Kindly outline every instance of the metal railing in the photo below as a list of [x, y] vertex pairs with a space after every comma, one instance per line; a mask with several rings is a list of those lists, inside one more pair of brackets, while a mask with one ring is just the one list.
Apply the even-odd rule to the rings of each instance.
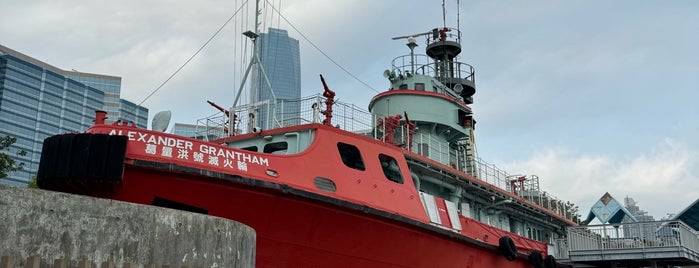
[[569, 257], [569, 253], [568, 242], [567, 238], [559, 238], [554, 240], [554, 244], [550, 245], [549, 244], [549, 249], [548, 254], [552, 255], [558, 259], [568, 259]]
[[[398, 72], [398, 74], [407, 74], [413, 71], [417, 74], [425, 75], [435, 77], [441, 82], [445, 83], [447, 78], [455, 78], [464, 79], [475, 83], [475, 69], [472, 65], [458, 61], [453, 61], [446, 63], [450, 66], [438, 66], [438, 64], [435, 60], [424, 54], [416, 54], [412, 57], [414, 68], [411, 64], [411, 55], [406, 55], [398, 56], [392, 60], [392, 71]], [[448, 77], [438, 72], [438, 69], [445, 69], [445, 68], [450, 70]]]
[[659, 221], [654, 222], [628, 223], [571, 227], [567, 228], [567, 243], [569, 252], [578, 251], [624, 249], [638, 249], [668, 247], [678, 247], [685, 248], [699, 255], [699, 233], [681, 221]]

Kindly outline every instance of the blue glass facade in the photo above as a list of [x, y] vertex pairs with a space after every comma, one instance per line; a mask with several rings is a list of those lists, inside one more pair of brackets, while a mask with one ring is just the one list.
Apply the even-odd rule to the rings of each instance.
[[119, 119], [135, 122], [138, 127], [143, 128], [147, 128], [148, 116], [148, 109], [126, 100], [120, 98], [121, 78], [117, 77], [101, 75], [96, 75], [87, 73], [71, 72], [67, 72], [65, 76], [104, 92], [104, 103], [103, 110], [108, 112], [108, 117], [107, 124]]
[[172, 133], [178, 135], [187, 137], [191, 137], [193, 138], [197, 136], [197, 125], [179, 123], [175, 123], [172, 130]]
[[[119, 103], [118, 118], [123, 120], [135, 122], [138, 127], [143, 128], [147, 128], [148, 114], [148, 109], [127, 100], [119, 99]], [[105, 101], [105, 107], [107, 104]]]
[[[55, 134], [85, 131], [92, 125], [96, 110], [109, 110], [110, 95], [119, 95], [121, 78], [117, 77], [66, 71], [62, 70], [0, 45], [0, 136], [12, 136], [18, 140], [4, 153], [8, 153], [19, 163], [24, 163], [23, 170], [11, 173], [6, 178], [0, 179], [0, 183], [7, 183], [17, 185], [26, 185], [35, 175], [37, 171], [44, 139]], [[146, 127], [148, 110], [126, 101], [119, 100], [117, 96], [117, 111], [115, 118], [119, 116], [122, 103], [131, 110], [139, 126]], [[20, 156], [15, 154], [20, 150], [26, 151], [26, 155]]]
[[[286, 30], [272, 28], [268, 28], [268, 32], [260, 34], [257, 41], [261, 65], [263, 66], [272, 87], [278, 103], [284, 101], [284, 105], [277, 104], [276, 109], [276, 119], [282, 125], [294, 125], [299, 123], [298, 116], [299, 118], [300, 108], [296, 102], [288, 102], [285, 100], [297, 100], [301, 98], [300, 52], [298, 40], [289, 37]], [[273, 95], [260, 71], [258, 70], [253, 70], [251, 79], [252, 83], [251, 92], [251, 103], [256, 103], [262, 101], [269, 100], [271, 104], [273, 100]], [[267, 106], [260, 106], [256, 117], [257, 125], [266, 129], [274, 127], [271, 116], [267, 112]]]
[[203, 140], [212, 140], [222, 138], [222, 131], [219, 127], [218, 131], [215, 130], [207, 131], [205, 127], [195, 125], [191, 124], [175, 123], [171, 132], [174, 134], [187, 137]]

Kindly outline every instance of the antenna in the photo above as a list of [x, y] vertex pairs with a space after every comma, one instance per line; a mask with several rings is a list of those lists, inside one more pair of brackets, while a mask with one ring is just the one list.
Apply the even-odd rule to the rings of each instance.
[[430, 32], [418, 33], [419, 34], [406, 35], [394, 37], [393, 36], [392, 40], [405, 39], [413, 38], [421, 36], [428, 35], [432, 34], [432, 31], [428, 31]]
[[443, 18], [443, 27], [446, 28], [446, 15], [445, 0], [442, 0], [442, 4]]
[[[260, 61], [259, 57], [259, 53], [257, 47], [257, 40], [259, 36], [259, 24], [260, 26], [259, 17], [261, 13], [259, 8], [259, 4], [260, 0], [257, 0], [255, 8], [255, 32], [247, 31], [242, 34], [249, 38], [250, 38], [253, 44], [253, 57], [250, 62], [246, 70], [237, 93], [232, 107], [236, 107], [239, 99], [242, 92], [248, 76], [253, 65], [257, 65], [257, 67], [262, 74], [266, 84], [270, 91], [272, 96], [272, 118], [273, 122], [277, 122], [276, 117], [276, 110], [277, 100], [276, 95], [269, 79], [265, 70]], [[234, 128], [231, 121], [229, 128], [232, 131]]]
[[460, 38], [461, 33], [460, 28], [460, 2], [461, 1], [457, 0], [457, 28], [459, 35], [459, 40]]

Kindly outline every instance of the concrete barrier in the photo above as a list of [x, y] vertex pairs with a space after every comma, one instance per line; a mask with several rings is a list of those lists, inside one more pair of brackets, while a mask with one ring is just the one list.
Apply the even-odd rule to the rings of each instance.
[[19, 188], [0, 185], [0, 254], [4, 263], [12, 262], [6, 267], [20, 267], [39, 262], [41, 267], [53, 267], [58, 259], [69, 267], [76, 267], [81, 263], [85, 267], [255, 267], [255, 233], [253, 229], [240, 223], [226, 219], [182, 211], [35, 189]]

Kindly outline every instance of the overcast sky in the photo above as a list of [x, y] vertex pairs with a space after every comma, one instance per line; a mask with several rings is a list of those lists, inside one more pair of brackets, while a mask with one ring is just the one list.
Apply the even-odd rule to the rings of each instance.
[[[461, 60], [475, 66], [477, 91], [473, 108], [477, 120], [476, 135], [478, 152], [481, 157], [513, 174], [538, 174], [543, 188], [554, 195], [579, 205], [584, 217], [599, 197], [607, 191], [622, 202], [625, 196], [633, 197], [642, 208], [658, 219], [670, 212], [678, 212], [699, 197], [699, 1], [462, 1], [459, 10], [452, 0], [447, 2], [447, 25], [456, 28], [458, 12], [464, 42]], [[56, 1], [20, 1], [0, 0], [0, 44], [11, 48], [63, 69], [122, 77], [122, 97], [138, 104], [196, 52], [241, 5], [242, 0], [208, 1], [125, 0], [121, 1], [68, 0]], [[387, 88], [388, 82], [382, 75], [392, 59], [408, 53], [404, 40], [394, 41], [390, 37], [423, 32], [443, 25], [441, 3], [437, 1], [397, 0], [388, 1], [362, 0], [341, 1], [299, 0], [290, 1], [270, 0], [295, 27], [333, 59], [373, 88], [368, 88], [337, 68], [269, 8], [263, 8], [265, 21], [260, 28], [277, 27], [289, 30], [291, 36], [300, 40], [303, 96], [323, 91], [317, 75], [322, 73], [341, 101], [366, 107], [371, 97]], [[245, 62], [242, 31], [254, 29], [243, 17], [255, 3], [249, 3], [196, 58], [143, 105], [149, 108], [151, 116], [162, 110], [172, 110], [174, 122], [192, 123], [215, 112], [205, 101], [212, 100], [224, 106], [231, 106]]]

